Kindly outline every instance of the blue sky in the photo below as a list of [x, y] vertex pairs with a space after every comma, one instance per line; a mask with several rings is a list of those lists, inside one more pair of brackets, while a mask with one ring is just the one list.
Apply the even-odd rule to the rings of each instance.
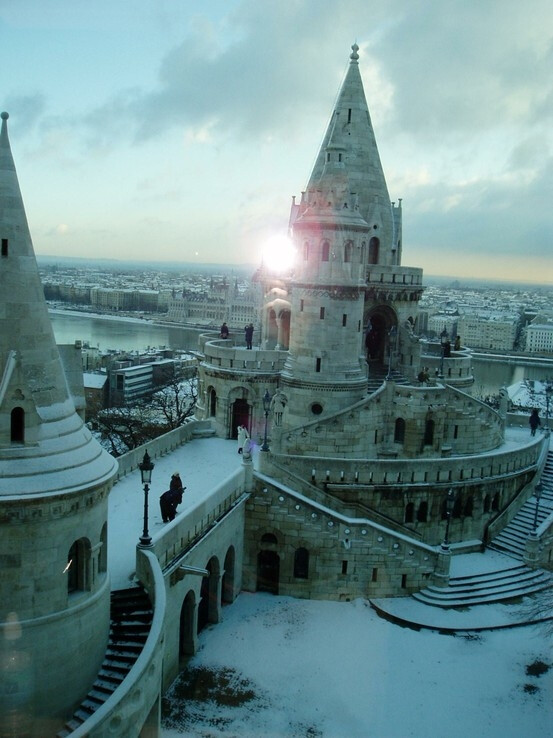
[[0, 0], [0, 107], [10, 113], [10, 138], [37, 254], [256, 264], [265, 239], [286, 229], [291, 196], [304, 189], [355, 40], [360, 45], [360, 66], [391, 199], [404, 198], [403, 265], [423, 267], [428, 274], [493, 277], [545, 282], [552, 280], [552, 175], [553, 51], [549, 1], [470, 0], [295, 0], [211, 0], [201, 3], [188, 0]]

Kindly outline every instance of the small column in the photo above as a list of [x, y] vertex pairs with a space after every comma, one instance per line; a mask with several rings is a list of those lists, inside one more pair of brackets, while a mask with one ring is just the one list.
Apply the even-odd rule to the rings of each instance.
[[436, 586], [443, 587], [449, 586], [451, 558], [451, 552], [449, 548], [445, 548], [442, 544], [438, 549], [437, 561], [432, 577], [433, 582]]
[[534, 569], [540, 566], [541, 549], [539, 537], [534, 533], [530, 533], [526, 541], [525, 546], [523, 561], [529, 567]]

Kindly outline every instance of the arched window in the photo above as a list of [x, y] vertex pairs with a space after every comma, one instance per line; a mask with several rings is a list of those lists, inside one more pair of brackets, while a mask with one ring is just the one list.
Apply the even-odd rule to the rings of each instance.
[[101, 546], [99, 553], [98, 566], [98, 571], [101, 573], [105, 573], [107, 570], [107, 523], [104, 523], [102, 529], [100, 538]]
[[455, 500], [452, 513], [452, 517], [455, 518], [460, 518], [462, 514], [463, 508], [463, 503], [462, 496], [460, 495], [459, 494]]
[[491, 504], [492, 511], [498, 511], [500, 507], [500, 494], [498, 491], [494, 496], [492, 502], [492, 506]]
[[210, 417], [215, 417], [216, 415], [217, 397], [215, 389], [211, 388], [209, 391], [209, 413]]
[[472, 516], [473, 512], [473, 498], [472, 496], [468, 496], [465, 503], [464, 514], [466, 516]]
[[404, 443], [405, 435], [405, 420], [402, 418], [397, 418], [395, 422], [394, 437], [394, 442], [399, 443]]
[[414, 522], [414, 503], [412, 502], [408, 502], [405, 508], [405, 512], [404, 521], [406, 523], [410, 523]]
[[261, 543], [270, 544], [276, 544], [278, 543], [277, 539], [275, 535], [271, 533], [266, 533], [262, 535], [261, 539]]
[[424, 444], [425, 446], [433, 444], [434, 436], [434, 420], [428, 418], [425, 425], [424, 440]]
[[352, 261], [353, 251], [353, 242], [350, 240], [345, 243], [344, 252], [344, 262], [347, 263]]
[[20, 407], [14, 407], [11, 412], [11, 443], [24, 443], [25, 425], [24, 409]]
[[309, 551], [305, 548], [301, 547], [296, 549], [294, 555], [294, 577], [297, 578], [308, 579], [309, 561]]
[[321, 256], [321, 260], [324, 262], [328, 262], [329, 261], [330, 253], [330, 246], [329, 242], [325, 240], [322, 244]]
[[303, 257], [304, 261], [308, 261], [309, 259], [310, 251], [309, 242], [305, 241], [303, 245]]
[[483, 511], [484, 513], [488, 513], [490, 512], [491, 504], [490, 496], [486, 495], [484, 498], [483, 507]]
[[82, 538], [73, 542], [68, 552], [66, 572], [68, 579], [68, 593], [70, 594], [79, 591], [84, 591], [90, 588], [89, 570], [90, 552], [90, 543], [86, 538]]
[[369, 242], [369, 247], [368, 264], [378, 264], [379, 256], [379, 245], [380, 243], [378, 238], [372, 237]]
[[419, 506], [417, 513], [417, 522], [427, 522], [428, 516], [428, 505], [427, 501], [422, 501]]

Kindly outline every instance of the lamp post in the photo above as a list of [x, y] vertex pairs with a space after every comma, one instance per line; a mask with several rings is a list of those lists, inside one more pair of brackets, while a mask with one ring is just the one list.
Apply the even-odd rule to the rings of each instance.
[[445, 327], [444, 328], [440, 335], [441, 354], [440, 363], [440, 367], [439, 378], [443, 379], [444, 375], [444, 363], [445, 347], [448, 341], [448, 333]]
[[534, 494], [536, 501], [533, 526], [533, 532], [534, 536], [536, 534], [538, 517], [540, 497], [543, 490], [543, 487], [540, 481], [535, 487]]
[[141, 476], [141, 480], [144, 490], [144, 503], [143, 526], [143, 533], [139, 540], [139, 545], [145, 547], [150, 546], [152, 542], [148, 529], [148, 494], [150, 487], [152, 472], [154, 467], [154, 463], [151, 460], [147, 451], [146, 451], [142, 461], [139, 465]]
[[269, 415], [271, 404], [271, 395], [267, 389], [262, 399], [265, 419], [264, 432], [264, 438], [263, 443], [261, 449], [263, 451], [269, 451], [269, 448], [267, 440], [268, 414]]
[[392, 352], [393, 342], [396, 335], [397, 330], [395, 325], [390, 328], [388, 333], [389, 339], [389, 356], [388, 369], [388, 373], [386, 377], [386, 381], [391, 379], [392, 365]]
[[441, 548], [445, 551], [449, 551], [449, 531], [450, 521], [453, 511], [455, 503], [455, 497], [453, 489], [449, 489], [446, 500], [446, 526], [445, 535]]

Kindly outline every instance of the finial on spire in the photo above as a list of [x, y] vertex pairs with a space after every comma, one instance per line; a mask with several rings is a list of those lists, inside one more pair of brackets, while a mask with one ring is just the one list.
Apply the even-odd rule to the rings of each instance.
[[0, 116], [2, 120], [7, 120], [9, 117], [9, 113], [5, 112], [2, 112]]
[[351, 46], [352, 52], [350, 56], [351, 61], [357, 62], [359, 58], [359, 54], [357, 53], [359, 49], [359, 46], [355, 43]]

